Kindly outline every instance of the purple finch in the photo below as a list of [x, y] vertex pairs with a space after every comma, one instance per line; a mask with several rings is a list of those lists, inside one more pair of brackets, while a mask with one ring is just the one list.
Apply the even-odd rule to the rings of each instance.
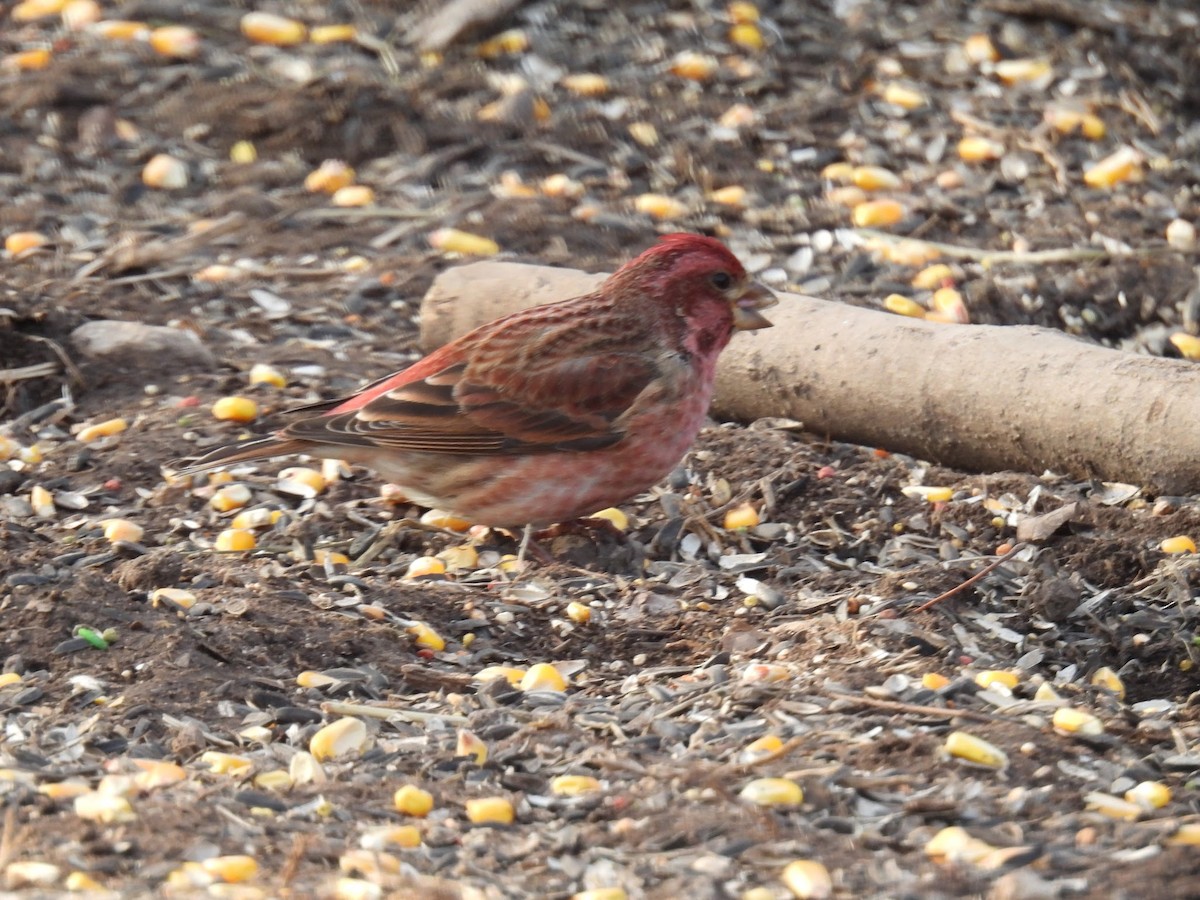
[[475, 523], [498, 526], [541, 525], [573, 519], [616, 504], [656, 484], [680, 461], [702, 425], [713, 394], [717, 357], [736, 331], [769, 327], [760, 311], [777, 301], [770, 291], [750, 279], [737, 259], [716, 239], [690, 234], [671, 234], [620, 269], [593, 292], [576, 298], [516, 312], [473, 330], [403, 370], [375, 382], [354, 395], [293, 411], [307, 414], [270, 436], [216, 449], [194, 463], [192, 469], [289, 454], [308, 454], [366, 465], [401, 488], [416, 503], [451, 511]]

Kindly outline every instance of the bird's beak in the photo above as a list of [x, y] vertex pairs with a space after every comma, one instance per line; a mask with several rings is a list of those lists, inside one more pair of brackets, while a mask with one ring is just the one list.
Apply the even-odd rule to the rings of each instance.
[[743, 290], [733, 301], [733, 320], [735, 330], [752, 330], [770, 327], [774, 324], [759, 312], [776, 304], [778, 300], [774, 293], [757, 281], [750, 281]]

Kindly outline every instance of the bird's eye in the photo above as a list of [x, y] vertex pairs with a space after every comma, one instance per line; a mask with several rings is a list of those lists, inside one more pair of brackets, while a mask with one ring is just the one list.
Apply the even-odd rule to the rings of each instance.
[[720, 271], [711, 276], [711, 283], [719, 290], [724, 291], [729, 289], [733, 283], [733, 278], [728, 272]]

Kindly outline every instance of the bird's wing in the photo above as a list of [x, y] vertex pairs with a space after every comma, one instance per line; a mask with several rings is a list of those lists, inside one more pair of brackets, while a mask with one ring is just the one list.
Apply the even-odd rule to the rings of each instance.
[[551, 363], [482, 368], [457, 360], [431, 372], [426, 359], [419, 372], [409, 369], [371, 387], [363, 403], [361, 394], [324, 415], [303, 419], [285, 428], [281, 436], [330, 444], [343, 444], [453, 454], [515, 453], [602, 449], [623, 439], [619, 418], [660, 373], [658, 365], [645, 354], [598, 352]]

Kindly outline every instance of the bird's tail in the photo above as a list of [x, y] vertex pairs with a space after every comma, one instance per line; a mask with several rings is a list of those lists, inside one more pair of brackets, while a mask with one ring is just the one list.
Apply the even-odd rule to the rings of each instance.
[[310, 446], [309, 442], [272, 436], [249, 440], [217, 448], [194, 460], [183, 460], [173, 465], [179, 474], [185, 475], [227, 464], [306, 452]]

